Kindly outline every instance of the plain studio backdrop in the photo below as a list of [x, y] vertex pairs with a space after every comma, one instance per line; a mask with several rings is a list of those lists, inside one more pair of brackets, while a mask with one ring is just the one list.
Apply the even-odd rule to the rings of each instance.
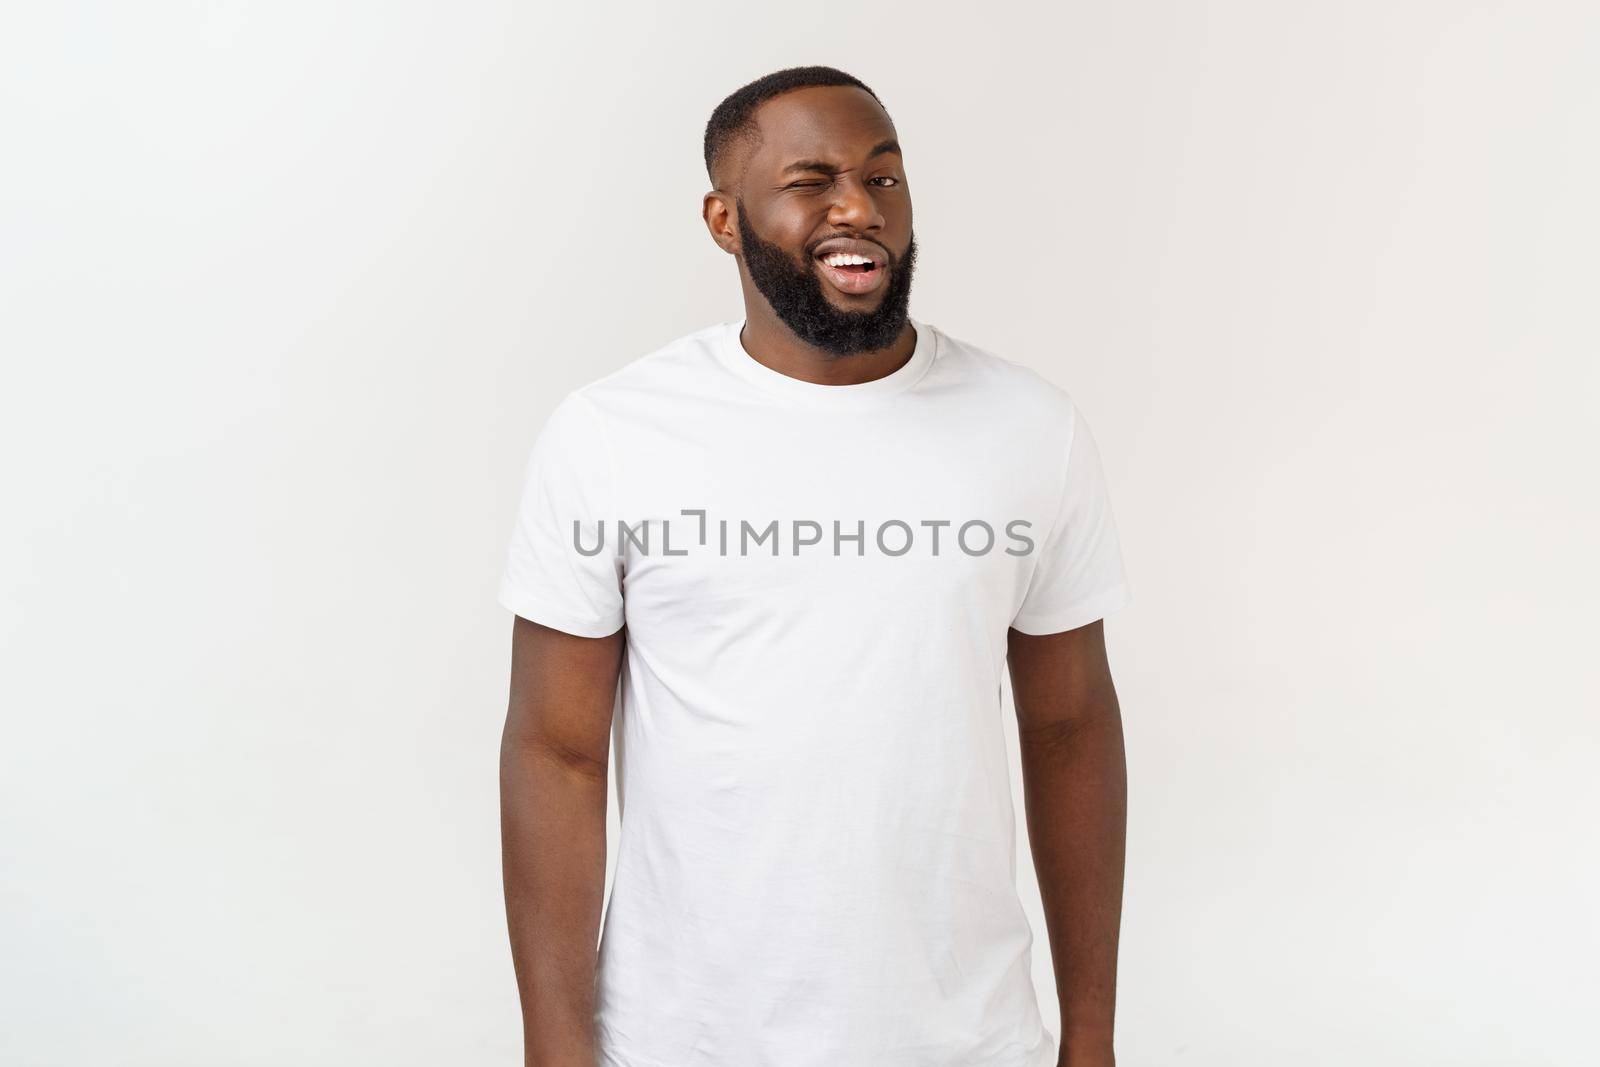
[[[1600, 12], [1589, 3], [1208, 3], [565, 6], [375, 2], [8, 5], [0, 27], [0, 346], [4, 489], [0, 794], [0, 1060], [9, 1065], [503, 1065], [519, 1063], [520, 1031], [500, 885], [496, 780], [512, 618], [494, 599], [528, 446], [561, 395], [684, 333], [741, 314], [734, 262], [714, 248], [700, 221], [702, 125], [722, 95], [772, 68], [822, 62], [856, 73], [883, 96], [904, 143], [921, 253], [912, 314], [1038, 370], [1073, 393], [1100, 439], [1136, 602], [1106, 623], [1127, 729], [1131, 809], [1118, 1023], [1123, 1065], [1595, 1064], [1597, 642]], [[1016, 780], [1021, 893], [1035, 924], [1035, 980], [1052, 1034], [1055, 997]]]

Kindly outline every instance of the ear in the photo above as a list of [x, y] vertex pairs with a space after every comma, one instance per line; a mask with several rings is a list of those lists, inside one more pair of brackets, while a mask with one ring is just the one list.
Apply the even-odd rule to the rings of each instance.
[[702, 207], [703, 219], [714, 242], [727, 254], [739, 256], [742, 252], [735, 213], [736, 209], [733, 194], [714, 189], [704, 195]]

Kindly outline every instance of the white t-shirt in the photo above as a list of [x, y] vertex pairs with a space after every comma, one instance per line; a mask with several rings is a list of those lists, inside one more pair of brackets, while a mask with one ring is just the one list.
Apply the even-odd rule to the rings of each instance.
[[1008, 627], [1040, 635], [1085, 626], [1130, 601], [1096, 443], [1067, 393], [1035, 372], [912, 320], [918, 338], [912, 358], [892, 374], [860, 385], [826, 386], [791, 378], [754, 360], [738, 341], [743, 320], [697, 330], [565, 396], [533, 446], [499, 600], [519, 616], [584, 637], [628, 629], [614, 737], [621, 828], [619, 855], [601, 936], [595, 1018], [603, 1067], [1048, 1067], [1056, 1062], [1056, 1036], [1044, 1025], [1030, 973], [1033, 936], [1015, 889], [1015, 821], [1000, 709]]

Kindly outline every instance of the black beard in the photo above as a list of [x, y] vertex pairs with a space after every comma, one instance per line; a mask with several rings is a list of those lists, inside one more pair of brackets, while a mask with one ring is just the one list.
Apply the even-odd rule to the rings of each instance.
[[761, 239], [750, 226], [741, 202], [736, 200], [737, 218], [745, 266], [752, 280], [782, 322], [803, 342], [831, 354], [840, 356], [889, 348], [900, 336], [908, 319], [908, 308], [916, 251], [914, 234], [901, 257], [889, 252], [889, 277], [886, 290], [875, 310], [857, 312], [838, 309], [827, 299], [816, 267], [800, 269], [779, 245]]

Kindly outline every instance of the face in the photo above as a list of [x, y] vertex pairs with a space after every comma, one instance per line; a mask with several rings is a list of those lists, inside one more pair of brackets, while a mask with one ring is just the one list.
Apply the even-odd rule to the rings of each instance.
[[763, 104], [756, 116], [762, 139], [758, 147], [746, 153], [742, 176], [735, 179], [734, 211], [739, 254], [748, 277], [782, 322], [804, 342], [837, 356], [889, 347], [905, 327], [916, 252], [909, 190], [893, 124], [872, 96], [854, 87], [815, 87], [787, 93]]

